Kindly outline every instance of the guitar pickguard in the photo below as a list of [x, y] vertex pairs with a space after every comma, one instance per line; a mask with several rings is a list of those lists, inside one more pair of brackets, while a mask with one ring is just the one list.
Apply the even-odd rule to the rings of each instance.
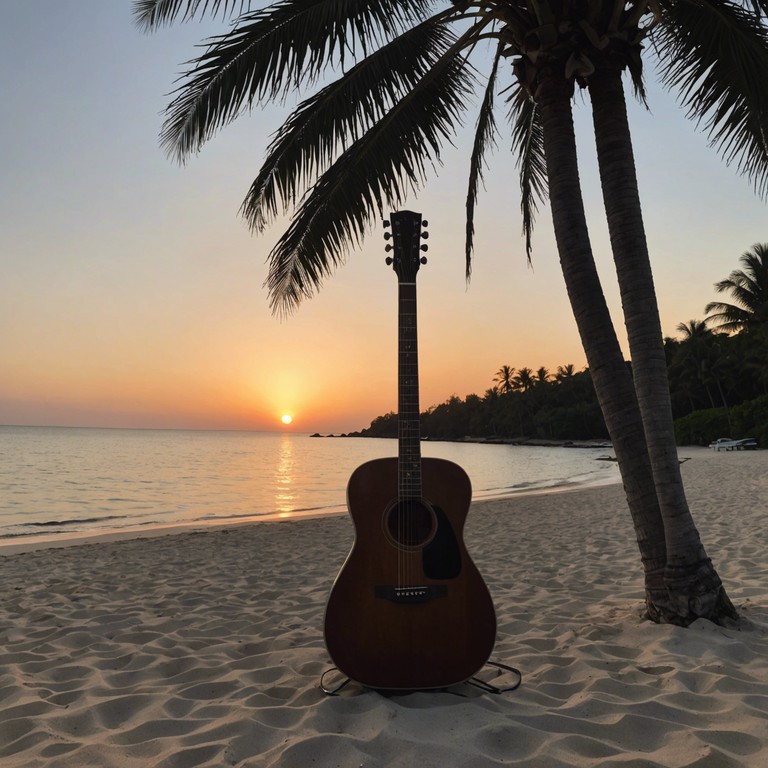
[[440, 580], [456, 579], [461, 573], [461, 553], [457, 539], [449, 520], [443, 511], [438, 507], [432, 506], [437, 520], [437, 529], [433, 538], [423, 549], [422, 560], [424, 573], [429, 579]]

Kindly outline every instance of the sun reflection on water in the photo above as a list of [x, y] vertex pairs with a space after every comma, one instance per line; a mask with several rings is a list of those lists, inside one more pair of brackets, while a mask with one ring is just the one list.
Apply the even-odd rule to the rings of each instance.
[[275, 509], [279, 514], [289, 513], [295, 509], [296, 496], [295, 491], [295, 467], [294, 442], [289, 435], [283, 435], [280, 444], [276, 474]]

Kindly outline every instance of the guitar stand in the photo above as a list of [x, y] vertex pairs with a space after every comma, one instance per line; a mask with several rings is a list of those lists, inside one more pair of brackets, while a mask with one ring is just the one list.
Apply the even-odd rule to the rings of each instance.
[[510, 685], [506, 686], [497, 686], [490, 682], [474, 676], [466, 682], [486, 692], [494, 694], [500, 694], [513, 691], [520, 687], [522, 680], [522, 674], [520, 670], [514, 667], [499, 662], [491, 661], [487, 661], [485, 667], [495, 668], [497, 677], [501, 675], [505, 672], [509, 672], [517, 676], [517, 681]]
[[325, 683], [326, 676], [339, 671], [337, 667], [329, 667], [321, 676], [319, 686], [323, 693], [330, 696], [335, 696], [351, 682], [351, 678], [346, 677], [337, 685], [333, 687], [327, 687]]
[[[485, 692], [498, 695], [516, 690], [522, 684], [522, 673], [516, 668], [499, 662], [489, 661], [483, 666], [497, 669], [496, 676], [500, 676], [505, 672], [509, 672], [517, 676], [517, 680], [513, 684], [505, 686], [497, 686], [487, 680], [474, 676], [468, 679], [467, 683]], [[326, 685], [326, 676], [339, 671], [337, 667], [330, 667], [320, 677], [319, 687], [327, 696], [337, 696], [352, 680], [347, 677], [343, 678], [340, 683], [332, 686]]]

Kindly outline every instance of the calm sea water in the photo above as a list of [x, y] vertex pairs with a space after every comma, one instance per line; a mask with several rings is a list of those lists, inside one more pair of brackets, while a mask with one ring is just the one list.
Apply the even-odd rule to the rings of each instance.
[[[227, 522], [341, 512], [345, 510], [345, 487], [354, 467], [372, 458], [396, 455], [397, 445], [393, 440], [349, 438], [320, 439], [294, 433], [272, 433], [25, 427], [0, 427], [0, 540], [107, 532], [151, 526]], [[609, 452], [605, 449], [548, 448], [462, 443], [424, 442], [423, 455], [449, 459], [461, 465], [471, 477], [474, 499], [492, 498], [576, 484], [594, 484], [619, 481], [615, 463], [596, 460]]]

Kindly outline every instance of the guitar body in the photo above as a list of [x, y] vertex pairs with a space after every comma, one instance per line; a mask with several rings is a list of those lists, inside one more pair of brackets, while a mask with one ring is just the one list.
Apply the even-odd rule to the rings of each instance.
[[330, 592], [325, 615], [325, 642], [331, 658], [340, 671], [355, 681], [375, 689], [436, 689], [463, 682], [476, 673], [490, 657], [495, 641], [497, 620], [487, 587], [464, 546], [462, 533], [471, 498], [471, 484], [465, 472], [455, 463], [435, 458], [421, 458], [421, 499], [401, 501], [398, 497], [398, 459], [393, 457], [367, 462], [356, 469], [348, 482], [347, 503], [355, 528], [355, 542]]

